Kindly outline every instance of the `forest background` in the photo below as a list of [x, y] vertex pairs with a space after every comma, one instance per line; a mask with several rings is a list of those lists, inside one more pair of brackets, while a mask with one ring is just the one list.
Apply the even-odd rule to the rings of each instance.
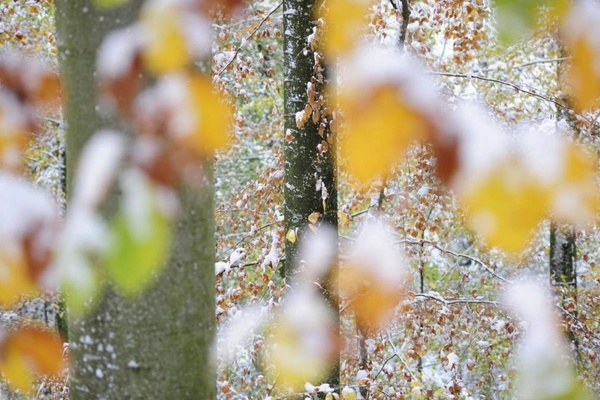
[[[340, 260], [351, 257], [358, 230], [377, 215], [392, 227], [395, 244], [403, 247], [412, 281], [388, 325], [377, 331], [360, 330], [350, 297], [340, 298], [341, 355], [339, 360], [341, 385], [332, 384], [336, 396], [344, 390], [348, 399], [354, 393], [371, 398], [512, 398], [520, 374], [515, 366], [516, 346], [526, 326], [508, 312], [499, 293], [525, 272], [553, 285], [561, 328], [570, 346], [579, 382], [593, 393], [600, 393], [598, 355], [600, 347], [598, 307], [598, 235], [596, 227], [572, 228], [540, 219], [524, 226], [507, 224], [505, 235], [517, 238], [518, 246], [497, 237], [496, 247], [486, 246], [485, 233], [473, 234], [471, 218], [439, 175], [436, 144], [411, 144], [384, 178], [362, 187], [348, 173], [348, 158], [339, 158], [336, 216], [339, 222]], [[233, 138], [228, 148], [217, 153], [214, 172], [216, 261], [216, 311], [221, 340], [234, 349], [234, 357], [222, 357], [217, 368], [217, 394], [224, 399], [282, 398], [287, 391], [277, 386], [277, 373], [262, 351], [269, 345], [269, 331], [256, 329], [249, 338], [234, 343], [228, 327], [258, 307], [266, 314], [280, 308], [289, 287], [281, 274], [286, 242], [295, 242], [296, 231], [284, 223], [284, 150], [288, 142], [286, 117], [300, 128], [303, 115], [286, 114], [284, 100], [284, 3], [260, 0], [247, 5], [235, 19], [218, 14], [212, 21], [212, 80], [235, 108]], [[597, 155], [598, 114], [574, 105], [563, 80], [564, 70], [573, 59], [557, 34], [560, 24], [553, 13], [528, 2], [498, 2], [504, 19], [515, 23], [500, 25], [492, 4], [482, 1], [423, 1], [395, 3], [381, 1], [368, 5], [368, 13], [360, 15], [367, 38], [388, 47], [397, 47], [424, 65], [449, 110], [468, 100], [482, 105], [469, 115], [483, 132], [495, 125], [513, 138], [530, 128], [579, 143], [586, 154]], [[37, 58], [48, 70], [59, 73], [53, 1], [2, 1], [0, 42], [4, 50], [16, 50]], [[60, 112], [43, 113], [38, 132], [27, 150], [26, 175], [32, 181], [51, 192], [61, 208], [65, 210], [65, 125]], [[2, 312], [2, 326], [9, 331], [31, 317], [54, 327], [64, 314], [55, 292], [24, 301]], [[531, 194], [521, 201], [492, 186], [487, 188], [493, 202], [516, 204], [524, 215], [537, 214], [538, 202]], [[37, 380], [35, 398], [67, 398], [64, 374], [53, 380]], [[583, 72], [589, 86], [597, 86], [600, 74], [593, 69]], [[546, 387], [557, 375], [541, 375], [533, 387]], [[320, 225], [323, 215], [310, 213], [302, 224]], [[317, 396], [315, 385], [301, 385], [306, 397]], [[309, 32], [300, 42], [311, 51], [312, 40]], [[529, 25], [530, 30], [514, 33], [518, 25]], [[489, 120], [481, 122], [478, 114], [489, 114]], [[583, 71], [577, 62], [570, 70]], [[533, 360], [534, 369], [545, 361]], [[581, 394], [565, 398], [583, 398]]]

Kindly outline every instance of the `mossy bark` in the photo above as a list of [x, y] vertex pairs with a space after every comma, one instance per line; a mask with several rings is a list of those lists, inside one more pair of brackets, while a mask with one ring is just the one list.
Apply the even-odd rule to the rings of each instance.
[[[171, 256], [156, 283], [138, 297], [128, 300], [118, 296], [109, 285], [97, 306], [86, 317], [69, 319], [71, 366], [70, 399], [75, 400], [115, 400], [214, 399], [216, 395], [214, 366], [210, 362], [210, 348], [215, 331], [213, 202], [212, 177], [208, 176], [201, 194], [181, 189], [182, 214], [175, 228]], [[78, 157], [84, 144], [98, 129], [110, 127], [128, 131], [127, 126], [116, 121], [113, 115], [105, 112], [98, 106], [95, 67], [96, 52], [105, 35], [112, 30], [133, 23], [143, 0], [134, 0], [126, 6], [112, 11], [100, 12], [89, 1], [55, 0], [61, 74], [65, 85], [64, 101], [67, 130], [67, 188], [71, 187]], [[108, 206], [108, 213], [116, 202], [114, 195]]]
[[[338, 222], [336, 160], [335, 142], [327, 122], [328, 115], [323, 115], [324, 106], [319, 111], [320, 115], [315, 122], [311, 116], [301, 127], [296, 123], [296, 113], [304, 111], [308, 102], [307, 86], [310, 82], [315, 88], [316, 98], [324, 94], [324, 72], [315, 67], [315, 54], [311, 49], [307, 39], [312, 33], [315, 25], [314, 10], [320, 3], [314, 0], [284, 0], [283, 6], [284, 24], [284, 98], [286, 143], [284, 148], [285, 160], [284, 199], [285, 233], [296, 232], [297, 241], [285, 240], [285, 260], [283, 273], [288, 279], [292, 277], [299, 260], [298, 248], [303, 239], [303, 233], [309, 223], [308, 217], [315, 212], [321, 213], [317, 225], [325, 223], [337, 229]], [[338, 307], [336, 300], [336, 288], [326, 279], [323, 283], [324, 295], [331, 306], [337, 321]], [[326, 382], [336, 386], [339, 382], [339, 370], [336, 364]], [[319, 150], [319, 144], [323, 145], [323, 141], [327, 143], [328, 150], [322, 154]], [[324, 128], [319, 132], [321, 123]]]

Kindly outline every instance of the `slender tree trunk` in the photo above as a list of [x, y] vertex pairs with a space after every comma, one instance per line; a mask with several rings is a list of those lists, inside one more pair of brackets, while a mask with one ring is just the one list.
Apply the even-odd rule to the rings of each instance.
[[[171, 257], [156, 284], [134, 300], [124, 300], [109, 287], [96, 308], [83, 318], [69, 320], [70, 335], [71, 369], [70, 396], [71, 400], [115, 400], [214, 399], [216, 395], [214, 367], [210, 364], [209, 349], [215, 331], [214, 278], [213, 201], [211, 179], [207, 179], [202, 195], [181, 189], [182, 217], [175, 230]], [[67, 172], [68, 188], [72, 185], [76, 163], [82, 147], [96, 130], [117, 125], [113, 117], [102, 113], [96, 101], [95, 60], [96, 52], [104, 36], [115, 27], [128, 25], [134, 20], [142, 1], [134, 0], [127, 6], [111, 12], [98, 12], [91, 3], [69, 0], [56, 0], [56, 18], [61, 72], [66, 90], [64, 102], [67, 128]], [[113, 195], [111, 204], [117, 203]]]
[[[284, 0], [284, 97], [286, 142], [284, 150], [285, 158], [284, 196], [285, 202], [285, 233], [295, 232], [299, 240], [288, 240], [291, 236], [286, 234], [284, 275], [288, 278], [293, 274], [293, 267], [299, 261], [297, 251], [299, 242], [302, 241], [302, 231], [309, 222], [308, 217], [315, 212], [320, 213], [319, 223], [327, 223], [337, 229], [338, 220], [335, 145], [324, 110], [324, 103], [315, 110], [309, 106], [309, 82], [315, 88], [313, 99], [318, 102], [324, 91], [324, 72], [315, 66], [315, 54], [311, 50], [307, 40], [315, 25], [313, 17], [313, 9], [316, 5], [315, 0]], [[337, 319], [339, 310], [335, 299], [337, 290], [328, 281], [323, 284], [325, 295]], [[335, 367], [326, 381], [333, 385], [339, 384], [339, 366]], [[307, 120], [303, 123], [297, 124], [296, 113], [306, 111]], [[317, 118], [309, 115], [315, 111], [320, 113]], [[327, 151], [319, 151], [319, 145], [322, 150], [326, 145]]]
[[[572, 228], [560, 225], [552, 221], [550, 228], [550, 241], [549, 264], [550, 280], [555, 290], [555, 294], [560, 298], [562, 307], [575, 316], [577, 315], [577, 279], [575, 262], [576, 256], [576, 234]], [[576, 134], [578, 133], [576, 124], [571, 115], [561, 108], [558, 108], [557, 113], [557, 119], [565, 118]], [[570, 328], [567, 333], [568, 337], [572, 344], [576, 353], [577, 359], [579, 359], [579, 345], [577, 337]], [[559, 83], [562, 78], [562, 74], [565, 66], [561, 62], [557, 64], [557, 79]], [[570, 99], [564, 95], [562, 99], [562, 104], [571, 104]], [[563, 57], [567, 55], [561, 43], [558, 43]]]

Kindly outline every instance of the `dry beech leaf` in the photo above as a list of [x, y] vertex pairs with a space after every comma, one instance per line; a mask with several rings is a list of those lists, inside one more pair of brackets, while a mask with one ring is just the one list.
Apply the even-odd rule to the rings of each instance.
[[290, 229], [286, 234], [286, 240], [292, 243], [295, 243], [297, 240], [297, 235], [295, 230], [294, 229]]
[[316, 224], [318, 221], [318, 220], [321, 215], [321, 213], [319, 212], [312, 212], [308, 217], [308, 221], [312, 224]]

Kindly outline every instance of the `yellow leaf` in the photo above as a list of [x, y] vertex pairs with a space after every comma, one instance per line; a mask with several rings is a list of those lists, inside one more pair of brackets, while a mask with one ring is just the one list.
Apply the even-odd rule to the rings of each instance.
[[342, 389], [341, 393], [342, 399], [345, 400], [356, 400], [357, 398], [357, 394], [355, 390], [347, 386], [346, 386]]
[[597, 182], [596, 169], [596, 164], [593, 158], [584, 153], [582, 149], [569, 142], [564, 155], [564, 168], [554, 188], [552, 207], [552, 211], [557, 218], [568, 223], [582, 225], [594, 221], [600, 210], [600, 193]]
[[405, 294], [404, 288], [400, 285], [396, 287], [390, 287], [385, 285], [381, 285], [373, 274], [369, 273], [369, 269], [351, 264], [347, 264], [339, 273], [338, 283], [341, 292], [352, 301], [349, 308], [356, 316], [358, 323], [364, 328], [373, 329], [377, 329], [383, 326], [388, 321], [392, 314], [393, 309], [400, 303]]
[[600, 61], [600, 55], [592, 48], [586, 37], [579, 37], [572, 46], [573, 59], [570, 67], [567, 73], [567, 78], [571, 88], [575, 104], [580, 111], [592, 109], [598, 106], [598, 99], [600, 96], [600, 72], [597, 65]]
[[325, 33], [323, 41], [323, 51], [326, 56], [332, 59], [341, 54], [346, 53], [359, 41], [363, 31], [362, 27], [369, 8], [373, 2], [369, 0], [332, 0], [325, 3], [325, 7], [321, 8], [323, 12], [321, 16], [325, 19]]
[[270, 380], [277, 382], [277, 386], [283, 389], [291, 389], [296, 392], [303, 391], [306, 383], [311, 382], [320, 383], [329, 371], [333, 357], [338, 351], [336, 330], [333, 325], [330, 311], [318, 292], [306, 292], [296, 291], [287, 298], [283, 308], [266, 332], [266, 363], [269, 367], [266, 372], [270, 375]]
[[22, 296], [37, 293], [37, 288], [29, 273], [26, 265], [22, 257], [17, 257], [4, 254], [0, 254], [0, 306], [5, 307], [13, 306]]
[[342, 211], [338, 211], [338, 217], [339, 221], [343, 224], [347, 224], [352, 219], [350, 215], [350, 214], [347, 213]]
[[159, 75], [179, 70], [190, 64], [192, 58], [186, 42], [186, 38], [182, 30], [181, 12], [176, 6], [163, 4], [157, 5], [155, 1], [152, 5], [145, 7], [140, 17], [140, 22], [145, 34], [146, 39], [142, 51], [142, 59], [145, 67], [154, 74]]
[[571, 8], [563, 20], [563, 24], [561, 33], [565, 44], [572, 56], [570, 67], [566, 74], [566, 79], [570, 87], [575, 106], [580, 111], [592, 109], [599, 106], [600, 90], [600, 44], [597, 39], [600, 34], [600, 5], [593, 1], [585, 1], [581, 2], [570, 2]]
[[321, 215], [321, 213], [319, 212], [312, 212], [308, 217], [308, 221], [312, 224], [316, 224], [318, 220]]
[[24, 119], [25, 115], [20, 115], [23, 111], [15, 108], [16, 104], [12, 104], [11, 100], [0, 98], [0, 166], [8, 168], [13, 170], [18, 169], [22, 166], [24, 158], [23, 155], [31, 141], [31, 136], [28, 134]]
[[512, 255], [516, 255], [525, 249], [537, 226], [545, 216], [551, 199], [551, 190], [542, 186], [533, 178], [518, 160], [510, 159], [500, 164], [485, 177], [481, 178], [463, 197], [463, 202], [466, 207], [473, 226], [490, 246], [497, 246]]
[[286, 234], [286, 240], [292, 243], [295, 243], [297, 239], [296, 233], [295, 229], [290, 229]]
[[180, 141], [183, 146], [199, 156], [212, 156], [216, 150], [224, 149], [229, 144], [229, 133], [233, 128], [233, 109], [213, 87], [210, 77], [201, 74], [183, 75], [184, 86], [186, 91], [181, 109], [174, 110], [175, 113], [182, 113], [185, 121], [192, 121], [192, 124], [173, 124], [172, 133], [176, 140]]
[[407, 148], [413, 141], [423, 139], [427, 132], [428, 126], [426, 121], [422, 115], [409, 107], [407, 103], [399, 93], [398, 88], [391, 86], [383, 86], [376, 88], [372, 94], [356, 93], [346, 94], [342, 92], [339, 95], [340, 107], [345, 117], [346, 128], [341, 137], [341, 152], [346, 162], [348, 172], [362, 183], [366, 184], [389, 173], [391, 167], [400, 160]]
[[9, 333], [0, 344], [0, 371], [12, 386], [27, 393], [31, 393], [36, 375], [57, 375], [64, 369], [64, 363], [62, 357], [62, 342], [56, 334], [39, 325], [33, 325], [24, 327]]

